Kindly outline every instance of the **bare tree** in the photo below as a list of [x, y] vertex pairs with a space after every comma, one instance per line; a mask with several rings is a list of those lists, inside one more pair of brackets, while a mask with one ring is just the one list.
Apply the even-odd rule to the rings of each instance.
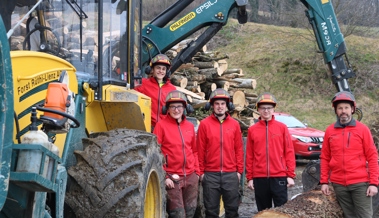
[[[358, 1], [354, 0], [334, 0], [332, 3], [343, 34], [346, 36], [353, 34], [359, 35], [370, 36], [373, 30], [372, 27], [379, 27], [379, 0], [362, 0]], [[304, 11], [306, 8], [301, 4], [299, 0], [259, 0], [258, 9], [258, 17], [256, 18], [257, 22], [279, 25], [285, 25], [295, 27], [309, 27], [308, 22], [304, 15]]]

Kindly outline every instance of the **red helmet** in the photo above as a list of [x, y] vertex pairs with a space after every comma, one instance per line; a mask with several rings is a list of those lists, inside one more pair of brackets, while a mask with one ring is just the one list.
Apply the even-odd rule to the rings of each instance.
[[187, 104], [187, 100], [186, 96], [182, 92], [175, 90], [173, 91], [171, 91], [166, 97], [166, 101], [165, 106], [162, 107], [162, 114], [167, 114], [167, 110], [169, 106], [170, 103], [175, 103], [173, 102], [182, 103], [185, 109], [185, 114], [187, 113], [189, 114], [193, 112], [194, 111], [193, 107], [189, 104]]
[[259, 106], [259, 104], [272, 104], [275, 108], [277, 103], [277, 102], [275, 97], [270, 93], [266, 92], [265, 92], [259, 96], [256, 103], [256, 108], [260, 107]]
[[219, 100], [225, 100], [226, 102], [227, 107], [229, 111], [230, 111], [234, 110], [234, 106], [232, 102], [230, 102], [230, 96], [228, 92], [221, 88], [219, 88], [215, 90], [210, 94], [209, 101], [205, 106], [204, 109], [208, 111], [211, 107], [212, 104], [213, 106], [214, 101]]
[[356, 107], [356, 103], [355, 98], [352, 93], [351, 93], [347, 91], [343, 91], [336, 93], [332, 100], [332, 106], [335, 108], [338, 103], [342, 101], [349, 102], [351, 103], [354, 108]]
[[221, 88], [219, 88], [215, 90], [210, 94], [209, 100], [212, 105], [215, 100], [225, 100], [228, 104], [230, 101], [230, 96], [228, 92]]
[[187, 103], [187, 99], [185, 95], [181, 92], [176, 90], [172, 91], [166, 96], [166, 107], [168, 107], [170, 103], [177, 102], [183, 103], [183, 106], [186, 107]]
[[153, 58], [152, 59], [150, 62], [150, 66], [152, 67], [158, 64], [165, 65], [166, 65], [168, 69], [169, 68], [171, 67], [171, 63], [170, 59], [165, 55], [163, 54], [159, 54], [157, 55]]

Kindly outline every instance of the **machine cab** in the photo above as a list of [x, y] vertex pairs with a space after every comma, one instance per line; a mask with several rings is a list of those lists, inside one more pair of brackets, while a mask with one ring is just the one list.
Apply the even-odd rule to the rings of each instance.
[[134, 86], [134, 77], [141, 77], [139, 69], [140, 56], [141, 6], [141, 1], [110, 0], [94, 1], [96, 0], [82, 1], [54, 0], [48, 1], [42, 0], [33, 5], [24, 5], [16, 6], [12, 15], [12, 27], [21, 20], [21, 25], [15, 29], [11, 37], [12, 50], [32, 50], [49, 53], [59, 57], [71, 63], [76, 69], [76, 74], [79, 81], [89, 82], [97, 94], [96, 96], [101, 96], [101, 91], [97, 88], [107, 84], [113, 84], [123, 86]]

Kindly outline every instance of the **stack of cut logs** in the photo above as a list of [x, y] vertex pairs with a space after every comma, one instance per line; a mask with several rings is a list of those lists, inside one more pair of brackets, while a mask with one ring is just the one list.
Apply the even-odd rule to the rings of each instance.
[[[236, 68], [230, 69], [226, 60], [229, 56], [225, 55], [221, 55], [217, 52], [211, 52], [206, 50], [206, 45], [205, 47], [192, 58], [192, 62], [181, 65], [170, 77], [171, 82], [178, 88], [176, 89], [186, 94], [189, 102], [195, 109], [198, 109], [204, 107], [209, 98], [211, 92], [217, 88], [222, 88], [228, 92], [236, 109], [232, 112], [232, 116], [240, 122], [241, 129], [246, 131], [248, 127], [254, 123], [253, 119], [257, 117], [257, 113], [255, 110], [255, 103], [257, 98], [257, 94], [247, 90], [254, 90], [256, 86], [256, 79], [245, 78], [242, 69]], [[193, 39], [189, 39], [181, 42], [166, 53], [167, 56], [172, 59], [176, 56], [179, 51], [186, 47], [188, 42]]]

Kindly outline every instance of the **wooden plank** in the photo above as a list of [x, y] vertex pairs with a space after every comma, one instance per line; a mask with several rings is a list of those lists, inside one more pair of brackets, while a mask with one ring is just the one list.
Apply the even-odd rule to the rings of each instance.
[[185, 94], [197, 99], [204, 100], [204, 97], [201, 96], [196, 94], [196, 93], [190, 91], [185, 89], [186, 88], [182, 88], [178, 86], [174, 86], [176, 87], [176, 90], [180, 91]]

